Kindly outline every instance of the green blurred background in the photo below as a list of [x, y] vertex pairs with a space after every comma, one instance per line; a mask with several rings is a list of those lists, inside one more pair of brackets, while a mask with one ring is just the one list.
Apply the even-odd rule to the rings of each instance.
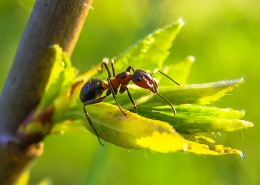
[[[212, 1], [200, 0], [196, 1], [188, 0], [124, 0], [102, 1], [94, 0], [93, 7], [88, 16], [72, 58], [73, 64], [82, 72], [90, 68], [90, 62], [94, 65], [101, 61], [102, 57], [111, 57], [116, 56], [138, 40], [156, 29], [164, 26], [182, 17], [186, 24], [177, 38], [167, 62], [176, 62], [191, 54], [196, 57], [189, 83], [198, 83], [242, 77], [246, 76], [246, 83], [232, 92], [232, 96], [226, 96], [214, 105], [222, 107], [231, 107], [237, 109], [245, 109], [247, 113], [245, 119], [255, 123], [255, 128], [233, 133], [222, 133], [221, 138], [216, 134], [215, 139], [220, 143], [242, 150], [245, 155], [245, 160], [241, 160], [238, 156], [203, 156], [181, 153], [163, 154], [140, 150], [128, 150], [106, 143], [106, 147], [101, 147], [96, 138], [83, 128], [74, 128], [62, 135], [52, 135], [45, 140], [45, 150], [42, 156], [33, 163], [30, 178], [30, 184], [36, 184], [42, 181], [63, 185], [78, 184], [102, 184], [125, 185], [157, 184], [232, 185], [260, 185], [260, 153], [259, 140], [260, 130], [257, 123], [260, 121], [259, 106], [260, 87], [258, 87], [260, 76], [260, 19], [260, 0], [224, 0]], [[5, 81], [21, 37], [32, 8], [34, 1], [30, 0], [11, 0], [9, 1], [0, 1], [0, 88], [1, 91]]]

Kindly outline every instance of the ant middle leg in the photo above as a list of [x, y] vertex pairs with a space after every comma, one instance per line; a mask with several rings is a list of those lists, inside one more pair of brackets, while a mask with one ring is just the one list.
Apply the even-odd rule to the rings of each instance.
[[137, 108], [136, 104], [129, 90], [126, 85], [122, 86], [122, 84], [119, 91], [121, 95], [123, 93], [126, 91], [127, 91], [128, 96], [136, 112]]
[[137, 108], [137, 107], [135, 102], [131, 94], [130, 93], [129, 89], [127, 87], [126, 91], [127, 89], [127, 93], [130, 100], [136, 112]]
[[123, 110], [116, 98], [116, 93], [111, 82], [110, 78], [108, 78], [107, 81], [108, 81], [109, 89], [115, 101], [122, 113], [126, 116], [127, 115]]

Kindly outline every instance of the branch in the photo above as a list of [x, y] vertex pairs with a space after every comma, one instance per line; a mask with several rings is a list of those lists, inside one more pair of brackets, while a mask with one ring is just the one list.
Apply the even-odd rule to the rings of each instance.
[[70, 56], [77, 41], [78, 37], [91, 4], [92, 0], [79, 0], [75, 1], [67, 0], [37, 0], [19, 46], [14, 60], [13, 65], [6, 82], [0, 98], [0, 174], [0, 180], [1, 184], [14, 184], [23, 170], [33, 158], [37, 156], [41, 148], [39, 145], [31, 146], [25, 148], [17, 143], [16, 131], [20, 124], [29, 114], [41, 98], [48, 80], [52, 66], [51, 54], [49, 47], [55, 44], [59, 44], [64, 51]]

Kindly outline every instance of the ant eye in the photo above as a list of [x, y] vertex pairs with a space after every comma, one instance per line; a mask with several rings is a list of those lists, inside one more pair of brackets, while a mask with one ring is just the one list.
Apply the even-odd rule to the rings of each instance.
[[137, 81], [142, 81], [142, 78], [141, 77], [137, 77]]

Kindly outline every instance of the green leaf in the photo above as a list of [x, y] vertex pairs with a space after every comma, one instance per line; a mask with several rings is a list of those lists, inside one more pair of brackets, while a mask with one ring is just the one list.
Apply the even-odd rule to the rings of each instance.
[[53, 65], [49, 79], [45, 89], [45, 93], [42, 99], [39, 107], [42, 109], [44, 108], [57, 97], [61, 89], [61, 85], [63, 80], [63, 75], [60, 74], [63, 72], [62, 61], [62, 49], [57, 45], [55, 45], [48, 49], [50, 49], [52, 57], [51, 58]]
[[29, 183], [30, 172], [28, 168], [27, 170], [23, 171], [23, 172], [20, 176], [17, 182], [16, 181], [16, 185], [28, 185], [29, 184], [28, 181]]
[[[193, 56], [189, 56], [182, 60], [182, 61], [175, 64], [170, 64], [168, 67], [167, 65], [163, 71], [166, 75], [167, 74], [176, 81], [180, 84], [186, 84], [187, 81], [189, 76], [192, 65], [194, 63], [195, 59]], [[160, 74], [156, 75], [156, 74], [152, 76], [156, 78], [156, 79], [160, 79], [159, 82], [160, 86], [167, 85], [168, 85], [171, 83], [172, 83], [169, 79], [162, 76], [162, 74], [160, 78], [158, 78]]]
[[[160, 86], [159, 82], [159, 93], [175, 105], [182, 104], [209, 104], [216, 101], [222, 97], [227, 93], [231, 91], [236, 87], [244, 82], [244, 78], [237, 79], [226, 81], [228, 80], [199, 84], [195, 84], [187, 85], [180, 87], [176, 86]], [[131, 86], [130, 90], [134, 98], [141, 98], [136, 101], [138, 105], [140, 104], [148, 106], [160, 106], [165, 105], [165, 101], [163, 101], [160, 97], [145, 90], [140, 88]]]
[[[150, 34], [136, 44], [135, 44], [119, 56], [114, 59], [116, 64], [115, 67], [116, 72], [120, 72], [125, 71], [128, 66], [132, 66], [136, 69], [152, 70], [157, 69], [162, 69], [163, 63], [169, 54], [169, 50], [171, 47], [174, 40], [184, 24], [183, 20], [180, 18], [178, 21], [164, 28], [156, 30], [156, 31]], [[99, 63], [97, 66], [92, 69], [85, 75], [81, 75], [81, 80], [85, 76], [91, 76], [95, 75], [103, 78], [107, 78], [107, 73], [102, 73], [96, 74], [100, 72], [101, 66]]]
[[183, 20], [180, 18], [177, 22], [162, 29], [160, 29], [149, 35], [125, 52], [120, 56], [116, 60], [116, 71], [123, 71], [130, 65], [137, 69], [152, 70], [156, 68], [162, 69], [162, 65], [165, 60], [169, 54], [169, 49], [171, 48], [172, 44], [180, 30], [184, 24]]
[[[97, 131], [100, 137], [109, 142], [124, 148], [141, 148], [164, 153], [179, 151], [192, 152], [192, 153], [217, 155], [226, 154], [237, 154], [243, 157], [243, 155], [241, 151], [220, 145], [215, 143], [215, 141], [204, 136], [190, 135], [178, 133], [177, 131], [166, 122], [153, 119], [149, 119], [125, 110], [128, 116], [124, 116], [117, 106], [106, 103], [100, 103], [87, 106], [88, 113], [89, 113], [94, 124], [94, 127]], [[71, 109], [69, 116], [70, 118], [81, 119], [82, 122], [94, 135], [95, 133], [87, 121], [84, 114], [76, 109]], [[241, 117], [240, 113], [235, 111], [234, 114], [226, 117]], [[81, 106], [80, 101], [77, 106]]]
[[234, 149], [233, 149], [230, 147], [226, 147], [222, 145], [216, 144], [214, 140], [208, 137], [201, 135], [189, 135], [185, 137], [189, 140], [189, 146], [187, 149], [188, 152], [190, 152], [198, 154], [209, 154], [213, 155], [232, 154], [238, 154], [243, 160], [244, 156], [243, 154], [240, 150]]
[[230, 147], [228, 147], [221, 145], [215, 144], [215, 141], [213, 140], [210, 142], [206, 142], [206, 144], [204, 144], [205, 141], [212, 140], [209, 138], [206, 139], [205, 138], [203, 143], [199, 143], [202, 141], [200, 140], [196, 140], [196, 142], [190, 141], [189, 141], [187, 150], [185, 151], [187, 152], [191, 152], [196, 154], [213, 155], [233, 154], [237, 154], [238, 155], [243, 159], [244, 159], [244, 155], [240, 150], [234, 149]]
[[[20, 141], [25, 145], [29, 145], [34, 143], [38, 143], [46, 135], [51, 131], [53, 124], [54, 117], [60, 117], [66, 109], [69, 103], [69, 95], [71, 90], [71, 86], [75, 78], [76, 70], [71, 64], [70, 60], [58, 45], [54, 45], [50, 48], [51, 58], [53, 65], [47, 86], [46, 86], [44, 94], [40, 101], [39, 106], [35, 107], [25, 120], [20, 124], [17, 135], [18, 135]], [[58, 104], [62, 104], [62, 106]]]
[[54, 45], [50, 48], [52, 55], [52, 59], [54, 64], [52, 68], [48, 83], [45, 89], [45, 93], [41, 100], [40, 107], [39, 105], [40, 109], [42, 109], [53, 103], [61, 93], [63, 90], [69, 88], [73, 82], [76, 74], [76, 70], [75, 69], [71, 64], [70, 60], [62, 50], [59, 45]]
[[252, 123], [244, 120], [240, 120], [244, 115], [244, 111], [239, 111], [228, 108], [224, 109], [213, 107], [209, 107], [193, 104], [184, 104], [176, 106], [177, 113], [175, 117], [171, 108], [165, 106], [157, 107], [138, 107], [138, 113], [152, 119], [156, 119], [170, 123], [179, 133], [184, 133], [189, 134], [206, 132], [205, 133], [215, 132], [234, 131], [249, 128], [254, 126]]
[[[175, 131], [168, 123], [156, 120], [149, 119], [130, 112], [126, 110], [124, 110], [127, 114], [127, 116], [123, 115], [119, 108], [117, 106], [106, 103], [100, 103], [87, 106], [87, 110], [90, 115], [96, 129], [100, 137], [105, 140], [116, 145], [126, 148], [144, 148], [160, 152], [172, 152], [182, 150], [185, 146], [187, 142], [184, 138]], [[94, 134], [95, 133], [87, 121], [83, 112], [79, 113], [74, 108], [74, 112], [70, 112], [70, 115], [75, 118], [77, 117], [81, 119], [86, 128]], [[78, 106], [82, 107], [80, 102]], [[173, 146], [172, 143], [176, 143]]]

